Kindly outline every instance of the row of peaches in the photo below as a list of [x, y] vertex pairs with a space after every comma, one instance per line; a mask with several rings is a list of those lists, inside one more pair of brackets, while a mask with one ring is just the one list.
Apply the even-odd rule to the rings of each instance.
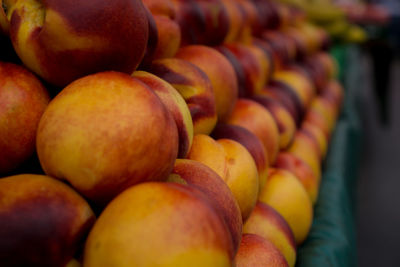
[[[23, 174], [0, 178], [0, 236], [3, 244], [0, 248], [0, 262], [7, 265], [163, 266], [294, 266], [296, 259], [296, 246], [305, 240], [310, 229], [321, 176], [321, 166], [343, 97], [342, 87], [335, 81], [336, 66], [329, 54], [323, 51], [328, 43], [323, 31], [310, 24], [295, 10], [271, 1], [154, 1], [143, 1], [145, 24], [151, 29], [151, 18], [155, 19], [157, 32], [152, 38], [144, 38], [147, 44], [134, 68], [141, 62], [140, 70], [131, 72], [112, 61], [113, 57], [133, 62], [132, 58], [116, 53], [106, 44], [110, 57], [99, 54], [106, 38], [95, 42], [80, 35], [71, 37], [71, 33], [78, 31], [80, 8], [90, 14], [91, 8], [83, 4], [74, 7], [69, 27], [64, 29], [58, 28], [63, 22], [56, 12], [70, 2], [52, 1], [45, 4], [33, 1], [6, 1], [9, 34], [15, 50], [23, 64], [45, 80], [47, 89], [37, 77], [18, 64], [0, 62], [0, 147], [0, 171], [5, 177], [9, 173], [23, 173], [23, 162], [34, 153], [39, 159], [43, 175]], [[122, 3], [141, 6], [141, 1], [115, 1], [106, 11], [101, 0], [95, 8], [104, 8], [99, 20], [82, 19], [93, 30], [109, 16], [118, 14], [119, 21], [135, 13], [127, 7], [120, 9]], [[198, 14], [200, 9], [203, 18], [228, 18], [233, 23], [241, 13], [239, 24], [230, 23], [224, 34], [218, 33], [224, 23], [206, 23], [207, 28], [187, 26], [197, 25], [188, 14]], [[279, 23], [259, 22], [260, 15], [275, 9]], [[41, 33], [37, 35], [24, 31], [38, 27], [43, 9], [49, 25], [40, 25]], [[35, 22], [29, 21], [34, 15], [18, 21], [21, 10], [37, 15]], [[111, 26], [115, 19], [102, 28], [118, 35], [119, 29]], [[56, 34], [48, 51], [43, 41]], [[50, 100], [48, 89], [60, 91]], [[89, 54], [77, 46], [86, 48], [95, 45]], [[28, 47], [31, 43], [40, 39], [40, 46]], [[12, 33], [23, 26], [24, 34]], [[92, 74], [82, 76], [90, 65]], [[195, 35], [186, 33], [188, 29], [198, 30]], [[101, 71], [105, 63], [112, 71]], [[79, 51], [76, 56], [64, 47]], [[48, 63], [46, 56], [58, 62]], [[170, 30], [177, 27], [176, 36]]]

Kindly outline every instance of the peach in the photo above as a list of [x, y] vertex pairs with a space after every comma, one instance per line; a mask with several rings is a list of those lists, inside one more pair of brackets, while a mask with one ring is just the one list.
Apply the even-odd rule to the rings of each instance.
[[226, 139], [220, 139], [217, 141], [206, 135], [195, 135], [192, 146], [187, 158], [198, 161], [206, 165], [215, 171], [225, 181], [232, 192], [240, 208], [243, 221], [245, 221], [250, 214], [256, 203], [259, 190], [259, 186], [260, 182], [256, 165], [251, 155], [244, 146], [234, 140]]
[[286, 148], [290, 145], [293, 140], [296, 129], [296, 125], [293, 118], [284, 106], [279, 102], [271, 97], [264, 95], [257, 95], [251, 98], [251, 99], [255, 101], [265, 107], [271, 114], [275, 120], [278, 127], [279, 133], [279, 146], [281, 150]]
[[82, 194], [99, 205], [104, 205], [114, 197], [128, 187], [141, 182], [156, 180], [165, 180], [172, 169], [178, 150], [178, 137], [177, 128], [172, 116], [154, 92], [140, 81], [126, 74], [115, 72], [103, 72], [84, 77], [75, 81], [65, 88], [51, 101], [40, 120], [36, 143], [39, 159], [44, 171], [49, 175], [67, 181]]
[[266, 85], [260, 93], [260, 95], [264, 95], [270, 97], [275, 100], [276, 100], [284, 106], [290, 114], [294, 120], [296, 124], [296, 126], [300, 126], [305, 111], [303, 107], [300, 99], [298, 95], [287, 85], [278, 81], [272, 80]]
[[312, 224], [313, 216], [313, 210], [312, 203], [306, 191], [300, 181], [292, 174], [286, 170], [270, 168], [270, 174], [266, 184], [262, 190], [259, 197], [259, 201], [269, 205], [281, 214], [284, 219], [286, 220], [293, 232], [295, 239], [297, 245], [301, 244], [306, 239]]
[[259, 93], [267, 82], [268, 76], [271, 66], [270, 58], [268, 58], [262, 49], [254, 45], [245, 45], [237, 43], [232, 44], [225, 44], [224, 46], [228, 49], [234, 54], [244, 70], [245, 76], [244, 75], [245, 80], [244, 84], [245, 88], [240, 90], [245, 92], [245, 96], [250, 96]]
[[153, 15], [161, 15], [166, 16], [172, 19], [176, 18], [176, 11], [173, 2], [173, 0], [142, 0], [143, 3], [149, 10]]
[[322, 62], [315, 55], [307, 57], [302, 63], [300, 67], [305, 69], [313, 83], [316, 89], [318, 94], [319, 94], [326, 85], [329, 79], [329, 75], [328, 71]]
[[81, 245], [94, 222], [95, 217], [88, 203], [79, 195], [64, 183], [43, 175], [25, 174], [21, 175], [11, 176], [0, 179], [0, 193], [1, 197], [0, 208], [0, 234], [1, 242], [0, 261], [3, 266], [63, 266], [70, 260]]
[[186, 159], [177, 159], [175, 163], [174, 168], [167, 181], [185, 184], [197, 188], [205, 194], [219, 215], [221, 215], [232, 237], [233, 246], [232, 257], [235, 255], [239, 247], [242, 231], [243, 224], [240, 209], [235, 198], [227, 185], [217, 173], [207, 166], [197, 161]]
[[306, 133], [303, 129], [300, 129], [296, 132], [294, 140], [291, 146], [286, 151], [296, 156], [302, 160], [310, 166], [319, 184], [321, 177], [321, 163], [322, 159], [321, 152], [318, 145], [317, 141], [311, 136]]
[[172, 115], [174, 119], [177, 126], [179, 138], [179, 142], [178, 157], [182, 158], [186, 157], [192, 143], [193, 137], [193, 124], [189, 109], [183, 98], [170, 84], [154, 75], [150, 73], [142, 71], [136, 71], [131, 75], [144, 83], [154, 91], [168, 110]]
[[286, 39], [280, 32], [271, 30], [265, 30], [267, 31], [263, 31], [261, 35], [261, 39], [267, 42], [272, 48], [272, 49], [279, 59], [279, 60], [275, 61], [276, 70], [281, 70], [286, 65], [290, 62], [291, 57], [291, 53], [293, 53], [294, 52], [289, 49], [293, 48], [288, 43], [289, 39]]
[[217, 121], [217, 116], [215, 104], [215, 100], [212, 85], [206, 74], [194, 65], [187, 61], [175, 58], [155, 60], [150, 68], [150, 72], [161, 78], [171, 84], [182, 96], [185, 100], [189, 108], [192, 118], [194, 130], [194, 134], [209, 134], [215, 126]]
[[157, 26], [158, 34], [158, 40], [154, 56], [154, 59], [169, 58], [173, 57], [179, 49], [181, 41], [181, 33], [179, 25], [173, 20], [165, 16], [155, 15], [154, 18]]
[[245, 147], [252, 156], [257, 167], [260, 182], [259, 186], [260, 190], [264, 185], [268, 176], [268, 171], [269, 163], [267, 153], [260, 139], [248, 130], [240, 126], [227, 124], [218, 124], [212, 133], [212, 137], [216, 139], [220, 139], [224, 138], [227, 139], [231, 139], [238, 142]]
[[226, 57], [232, 66], [235, 72], [237, 80], [238, 93], [238, 97], [245, 97], [246, 95], [246, 74], [244, 69], [242, 65], [235, 55], [225, 46], [223, 45], [214, 48], [218, 50], [218, 51]]
[[199, 45], [194, 45], [181, 48], [175, 57], [189, 61], [198, 67], [207, 74], [212, 84], [214, 93], [218, 120], [224, 122], [230, 115], [236, 102], [238, 95], [238, 86], [235, 71], [230, 63], [223, 55], [213, 48]]
[[303, 109], [307, 109], [311, 104], [311, 102], [316, 93], [315, 88], [311, 82], [306, 75], [304, 75], [297, 71], [289, 70], [281, 70], [283, 71], [278, 71], [274, 73], [273, 79], [288, 86], [290, 88], [296, 93], [300, 100], [302, 104]]
[[255, 207], [249, 218], [246, 222], [243, 229], [243, 233], [250, 234], [255, 234], [260, 236], [264, 238], [270, 242], [280, 251], [287, 261], [289, 266], [293, 267], [295, 265], [297, 252], [296, 249], [296, 245], [292, 230], [291, 229], [285, 219], [273, 208], [269, 205], [261, 202], [258, 202]]
[[241, 31], [239, 33], [238, 40], [236, 40], [240, 43], [247, 44], [251, 44], [253, 36], [255, 31], [260, 31], [261, 27], [261, 23], [257, 7], [252, 0], [236, 0], [240, 7], [240, 9], [243, 15], [244, 20], [244, 24]]
[[240, 247], [235, 259], [235, 266], [240, 267], [261, 267], [265, 266], [274, 267], [282, 267], [289, 266], [287, 262], [281, 253], [272, 243], [265, 239], [257, 235], [253, 234], [243, 234], [242, 241]]
[[294, 41], [296, 49], [296, 60], [300, 61], [304, 59], [307, 55], [307, 42], [306, 38], [296, 27], [292, 26], [290, 27], [289, 27], [284, 31], [286, 35]]
[[202, 192], [181, 184], [149, 182], [133, 186], [126, 190], [115, 198], [105, 209], [99, 217], [88, 237], [84, 252], [83, 265], [88, 267], [113, 266], [172, 266], [231, 266], [232, 262], [229, 254], [231, 247], [230, 236], [221, 219], [206, 200]]
[[243, 27], [245, 26], [245, 19], [240, 5], [238, 2], [230, 0], [221, 0], [221, 2], [224, 6], [227, 12], [228, 17], [229, 21], [229, 29], [224, 41], [226, 43], [234, 42], [238, 40], [241, 32], [243, 31]]
[[10, 63], [0, 62], [0, 157], [0, 175], [13, 170], [35, 153], [35, 147], [36, 131], [41, 117], [50, 100], [48, 93], [39, 80], [31, 73], [23, 67]]
[[280, 152], [278, 155], [277, 160], [274, 167], [286, 170], [294, 174], [296, 178], [298, 178], [306, 190], [313, 204], [315, 204], [317, 200], [319, 188], [319, 182], [313, 171], [310, 166], [298, 157], [294, 155], [287, 152]]
[[259, 48], [263, 51], [267, 58], [270, 65], [269, 72], [268, 70], [267, 77], [267, 81], [270, 81], [271, 78], [273, 73], [275, 72], [276, 67], [275, 67], [277, 59], [277, 55], [273, 50], [269, 43], [259, 38], [253, 38], [252, 41], [252, 45], [253, 45]]
[[328, 141], [330, 141], [329, 140], [331, 133], [331, 129], [330, 129], [328, 121], [326, 121], [323, 115], [315, 110], [309, 109], [305, 115], [304, 118], [304, 122], [307, 122], [312, 124], [318, 127], [323, 133]]
[[330, 79], [331, 80], [336, 78], [338, 74], [338, 66], [336, 61], [335, 60], [329, 53], [321, 51], [314, 56], [323, 64], [324, 68], [328, 75], [328, 79]]
[[156, 21], [154, 17], [146, 6], [145, 7], [146, 15], [148, 23], [147, 25], [148, 27], [148, 38], [146, 47], [144, 55], [142, 59], [138, 68], [143, 69], [147, 68], [151, 63], [154, 59], [156, 49], [159, 42], [158, 38], [159, 34], [157, 27]]
[[328, 100], [322, 97], [317, 96], [319, 97], [314, 98], [309, 109], [316, 112], [317, 113], [321, 114], [321, 115], [326, 122], [328, 127], [329, 132], [332, 132], [334, 128], [336, 121], [338, 113], [338, 109], [335, 105], [335, 104]]
[[319, 150], [319, 154], [322, 160], [324, 159], [327, 153], [328, 147], [328, 142], [327, 138], [321, 129], [317, 126], [307, 121], [306, 121], [302, 124], [301, 128], [305, 134], [309, 135], [310, 136], [315, 139], [316, 143], [318, 144]]
[[113, 70], [132, 73], [141, 61], [143, 57], [148, 39], [148, 22], [145, 8], [140, 0], [114, 0], [111, 4], [102, 0], [78, 1], [63, 1], [59, 0], [35, 1], [3, 1], [3, 6], [7, 11], [7, 19], [9, 17], [10, 35], [14, 48], [25, 65], [47, 81], [58, 86], [63, 86], [80, 77], [93, 73], [106, 70]]
[[279, 134], [278, 127], [274, 119], [269, 111], [261, 105], [251, 100], [245, 99], [239, 99], [236, 104], [233, 112], [227, 123], [240, 126], [245, 128], [251, 132], [258, 137], [263, 144], [268, 156], [269, 163], [272, 164], [275, 162], [279, 149]]
[[342, 104], [344, 97], [344, 90], [341, 84], [336, 80], [331, 80], [327, 85], [322, 91], [320, 96], [334, 103], [334, 104], [337, 108], [339, 110]]
[[182, 36], [182, 45], [199, 44], [211, 45], [212, 46], [222, 43], [228, 33], [229, 27], [229, 20], [227, 11], [220, 1], [222, 0], [198, 0], [194, 1], [180, 0], [173, 0], [177, 16], [176, 19], [181, 28]]

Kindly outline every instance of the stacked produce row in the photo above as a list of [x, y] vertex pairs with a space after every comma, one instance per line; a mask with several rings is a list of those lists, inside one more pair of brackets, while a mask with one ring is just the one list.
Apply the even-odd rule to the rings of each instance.
[[[0, 174], [0, 266], [228, 266], [295, 266], [296, 248], [306, 239], [311, 226], [321, 178], [321, 167], [343, 98], [343, 90], [335, 79], [336, 64], [328, 53], [329, 39], [324, 31], [310, 23], [302, 11], [271, 0], [112, 0], [68, 1], [2, 0], [0, 24], [5, 40], [10, 40], [18, 58], [0, 64]], [[39, 159], [42, 174], [25, 174], [26, 161], [33, 156]]]

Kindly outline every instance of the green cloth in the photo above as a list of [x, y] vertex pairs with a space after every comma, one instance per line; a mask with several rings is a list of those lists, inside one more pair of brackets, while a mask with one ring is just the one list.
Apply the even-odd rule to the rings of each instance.
[[343, 109], [330, 142], [329, 152], [323, 166], [323, 172], [318, 201], [314, 210], [314, 218], [311, 230], [307, 239], [298, 249], [298, 256], [296, 266], [323, 267], [330, 266], [345, 267], [357, 266], [356, 260], [355, 213], [355, 195], [358, 161], [361, 142], [361, 129], [358, 115], [356, 109], [356, 97], [360, 82], [357, 64], [359, 55], [357, 48], [349, 46], [340, 46], [333, 49], [332, 54], [338, 61], [340, 68], [339, 78], [344, 86], [346, 93]]

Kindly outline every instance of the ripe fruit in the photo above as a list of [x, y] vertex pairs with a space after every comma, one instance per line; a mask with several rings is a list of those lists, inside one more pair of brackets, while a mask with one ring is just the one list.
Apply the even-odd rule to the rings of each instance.
[[269, 176], [266, 184], [260, 193], [259, 201], [268, 204], [281, 214], [286, 220], [293, 232], [297, 244], [301, 244], [306, 238], [311, 227], [313, 216], [313, 212], [312, 203], [306, 191], [301, 183], [294, 175], [287, 171], [282, 169], [276, 169], [270, 168], [270, 176]]
[[63, 266], [74, 256], [94, 222], [95, 217], [88, 203], [72, 189], [63, 183], [47, 176], [26, 174], [7, 177], [0, 179], [0, 261], [2, 266]]
[[49, 101], [49, 96], [46, 90], [37, 78], [23, 67], [13, 64], [0, 62], [0, 157], [0, 174], [8, 172], [13, 170], [34, 153], [35, 149], [35, 145], [36, 133], [39, 121]]
[[141, 182], [156, 180], [165, 180], [172, 169], [178, 150], [178, 139], [177, 128], [172, 116], [153, 91], [140, 81], [126, 74], [115, 72], [103, 72], [82, 78], [72, 83], [61, 91], [51, 102], [43, 115], [39, 125], [37, 137], [37, 148], [39, 159], [44, 171], [49, 175], [61, 179], [66, 180], [81, 193], [88, 198], [101, 205], [105, 204], [119, 193], [128, 187]]
[[233, 258], [239, 248], [242, 232], [242, 228], [243, 224], [240, 209], [234, 196], [227, 185], [217, 173], [207, 166], [197, 161], [185, 159], [177, 159], [172, 172], [167, 181], [185, 184], [200, 190], [205, 194], [217, 212], [223, 219], [232, 237], [233, 247], [232, 256]]
[[78, 1], [66, 0], [59, 0], [43, 1], [34, 0], [30, 1], [2, 1], [7, 11], [8, 22], [10, 27], [10, 37], [18, 55], [27, 67], [52, 84], [63, 86], [82, 76], [101, 71], [110, 70], [120, 71], [131, 74], [143, 57], [148, 39], [148, 22], [144, 7], [140, 0], [115, 0], [111, 2], [100, 0]]
[[85, 248], [83, 265], [88, 267], [115, 266], [172, 266], [231, 266], [231, 259], [229, 253], [231, 249], [230, 235], [221, 219], [207, 202], [204, 194], [196, 189], [174, 183], [164, 183], [148, 182], [131, 187], [119, 195], [107, 206], [98, 219], [88, 237]]
[[236, 256], [235, 261], [237, 267], [266, 267], [264, 266], [273, 267], [285, 267], [289, 266], [287, 262], [279, 250], [269, 241], [257, 235], [253, 234], [243, 234], [242, 241], [239, 250]]

